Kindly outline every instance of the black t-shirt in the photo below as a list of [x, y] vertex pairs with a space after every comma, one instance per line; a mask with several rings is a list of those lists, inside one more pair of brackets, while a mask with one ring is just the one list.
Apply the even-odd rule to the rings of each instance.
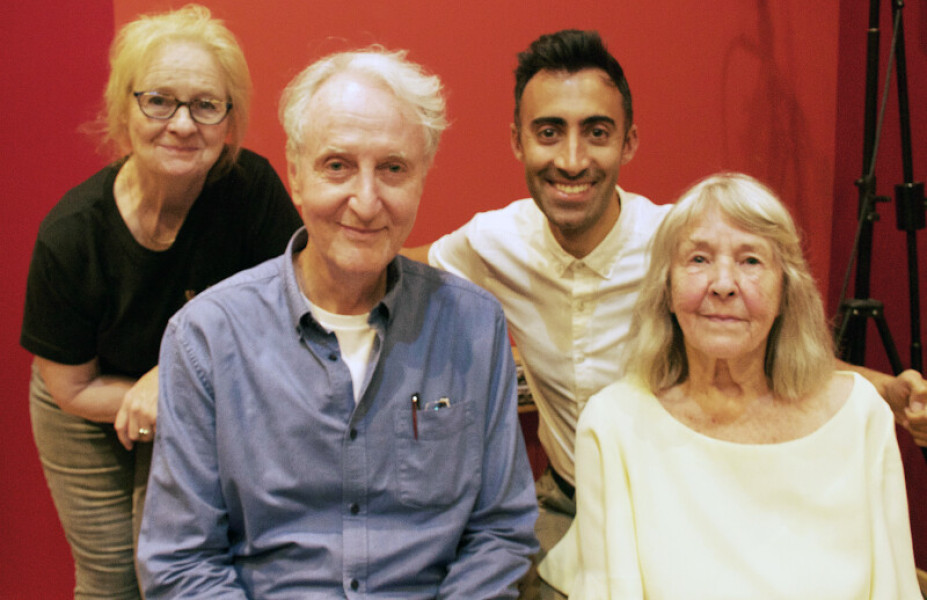
[[195, 294], [237, 272], [283, 253], [290, 236], [303, 224], [281, 180], [265, 158], [243, 149], [235, 166], [225, 177], [207, 184], [191, 208], [172, 246], [163, 252], [146, 249], [135, 240], [118, 211], [112, 189], [119, 167], [110, 165], [68, 192], [44, 219], [40, 227], [29, 270], [24, 318], [20, 342], [31, 353], [56, 362], [77, 365], [98, 357], [102, 373], [138, 377], [157, 365], [161, 338], [169, 318]]

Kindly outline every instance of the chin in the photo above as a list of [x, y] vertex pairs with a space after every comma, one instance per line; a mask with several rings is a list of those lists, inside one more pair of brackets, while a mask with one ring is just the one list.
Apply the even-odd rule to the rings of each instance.
[[386, 268], [392, 258], [379, 253], [374, 256], [366, 253], [345, 256], [335, 262], [337, 267], [344, 275], [359, 278], [379, 276]]
[[548, 217], [550, 221], [557, 229], [566, 234], [573, 233], [578, 233], [584, 231], [589, 228], [590, 224], [585, 213], [577, 215], [575, 214], [562, 214], [569, 211], [559, 211], [561, 214], [551, 213]]

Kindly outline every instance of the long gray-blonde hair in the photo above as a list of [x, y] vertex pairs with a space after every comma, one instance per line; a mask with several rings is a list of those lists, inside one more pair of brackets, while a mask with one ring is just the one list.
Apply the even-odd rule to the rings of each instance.
[[827, 324], [821, 297], [803, 255], [800, 237], [788, 210], [767, 187], [747, 175], [736, 173], [721, 173], [704, 179], [685, 192], [663, 221], [652, 242], [650, 267], [645, 277], [635, 310], [626, 357], [627, 373], [642, 379], [655, 393], [682, 382], [688, 377], [688, 365], [682, 332], [670, 307], [671, 267], [685, 233], [694, 221], [712, 209], [717, 209], [739, 228], [762, 237], [770, 242], [783, 275], [780, 310], [767, 339], [764, 369], [773, 393], [782, 398], [800, 398], [814, 391], [827, 380], [826, 374], [834, 369], [833, 341]]

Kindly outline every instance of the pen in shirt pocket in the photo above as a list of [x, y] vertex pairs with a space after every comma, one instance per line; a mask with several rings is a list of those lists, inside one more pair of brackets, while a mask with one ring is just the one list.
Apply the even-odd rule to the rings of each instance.
[[417, 413], [421, 408], [420, 398], [418, 393], [413, 393], [411, 397], [411, 402], [412, 422], [413, 432], [415, 440], [418, 440], [418, 420]]
[[429, 411], [437, 411], [451, 406], [450, 400], [447, 396], [442, 397], [437, 400], [423, 404], [418, 393], [414, 393], [411, 397], [411, 401], [412, 423], [414, 439], [418, 441], [418, 411], [422, 410]]

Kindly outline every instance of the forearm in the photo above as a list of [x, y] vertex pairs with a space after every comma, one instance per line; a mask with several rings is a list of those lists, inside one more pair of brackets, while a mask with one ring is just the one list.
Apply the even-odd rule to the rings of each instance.
[[214, 404], [174, 327], [169, 325], [162, 344], [158, 372], [163, 393], [159, 399], [158, 422], [159, 447], [153, 458], [148, 485], [144, 516], [137, 549], [138, 568], [147, 598], [201, 597], [206, 598], [245, 598], [246, 594], [234, 568], [229, 542], [228, 517], [219, 478]]
[[96, 359], [80, 365], [65, 365], [36, 356], [36, 363], [43, 380], [53, 400], [64, 412], [97, 422], [113, 423], [126, 394], [135, 382], [132, 378], [100, 374]]
[[519, 461], [514, 461], [515, 470], [521, 472], [523, 467], [527, 475], [524, 481], [517, 475], [507, 482], [490, 507], [476, 508], [461, 538], [456, 560], [448, 566], [448, 572], [439, 590], [438, 597], [459, 599], [482, 598], [518, 598], [517, 585], [530, 568], [531, 558], [538, 548], [534, 533], [534, 526], [537, 516], [537, 503], [526, 458], [524, 464]]
[[490, 379], [495, 382], [489, 394], [492, 398], [485, 422], [484, 436], [485, 444], [481, 473], [482, 489], [461, 540], [457, 559], [449, 568], [438, 596], [452, 598], [493, 598], [518, 597], [517, 584], [527, 571], [538, 546], [534, 534], [534, 524], [537, 518], [537, 503], [533, 481], [518, 418], [514, 365], [504, 323], [500, 321], [497, 327], [493, 365], [497, 365], [497, 371]]
[[79, 416], [88, 420], [98, 422], [113, 423], [125, 396], [134, 383], [133, 379], [111, 376], [100, 376], [90, 382], [86, 388], [63, 404], [59, 401], [59, 406], [65, 412]]
[[864, 366], [848, 363], [840, 359], [836, 359], [836, 368], [840, 370], [852, 371], [858, 373], [869, 381], [884, 398], [887, 387], [894, 378], [893, 376]]
[[[146, 598], [153, 599], [186, 598], [206, 598], [218, 600], [247, 600], [248, 594], [239, 581], [234, 569], [224, 555], [213, 555], [203, 552], [178, 551], [174, 545], [166, 543], [159, 554], [147, 554], [142, 561], [140, 549], [139, 572]], [[149, 546], [148, 553], [153, 550]]]
[[892, 410], [896, 422], [905, 428], [913, 437], [916, 443], [922, 446], [927, 446], [927, 383], [921, 374], [911, 368], [895, 376], [890, 375], [861, 366], [853, 365], [838, 361], [838, 368], [855, 371], [870, 381]]

